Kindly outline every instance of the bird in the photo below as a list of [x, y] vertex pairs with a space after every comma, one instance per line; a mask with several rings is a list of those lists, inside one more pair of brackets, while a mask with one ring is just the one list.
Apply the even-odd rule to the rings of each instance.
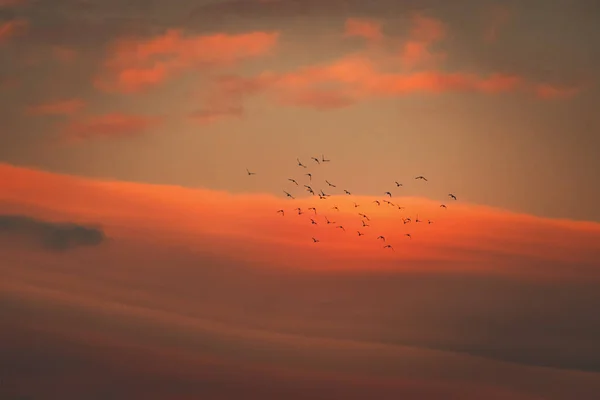
[[349, 191], [344, 189], [345, 194], [350, 195], [351, 195], [351, 191], [350, 193]]
[[345, 228], [342, 226], [340, 225], [335, 228], [339, 228], [342, 229], [345, 233]]
[[284, 210], [278, 210], [277, 213], [281, 213], [282, 216], [284, 216]]
[[362, 236], [365, 234], [360, 232], [361, 231], [357, 231], [358, 235], [358, 236]]
[[383, 200], [384, 203], [391, 205], [393, 205], [393, 203], [391, 203], [391, 202], [387, 200]]
[[307, 190], [308, 192], [314, 195], [315, 194], [312, 188], [308, 187]]
[[320, 194], [318, 195], [319, 197], [319, 199], [327, 199], [327, 197]]
[[313, 242], [315, 243], [319, 242], [319, 240], [313, 237], [312, 238]]
[[246, 168], [247, 173], [249, 176], [252, 175], [256, 175], [256, 173], [252, 172], [251, 172], [247, 169]]
[[377, 239], [377, 240], [381, 239], [384, 243], [385, 241], [385, 237], [383, 236], [378, 236]]
[[303, 211], [299, 209], [298, 211], [298, 215], [302, 215], [303, 213]]
[[304, 175], [308, 176], [310, 181], [312, 180], [312, 174], [310, 173], [308, 173]]
[[331, 221], [327, 219], [329, 218], [325, 217], [327, 224], [335, 224], [335, 221]]
[[441, 204], [440, 207], [446, 209], [447, 209], [447, 206], [445, 204]]
[[356, 208], [360, 206], [360, 205], [355, 202], [354, 203], [354, 207]]
[[315, 207], [309, 207], [308, 210], [310, 210], [314, 211], [314, 213], [316, 216], [317, 212]]
[[323, 197], [326, 197], [330, 195], [327, 194], [321, 189], [320, 192]]
[[298, 187], [298, 184], [296, 180], [289, 178], [288, 181], [290, 181], [297, 185]]
[[380, 202], [378, 200], [374, 200], [376, 201], [372, 201], [375, 203], [379, 206], [380, 206]]
[[393, 247], [392, 246], [388, 244], [388, 245], [383, 246], [384, 250], [386, 248], [388, 248], [394, 251]]
[[296, 211], [300, 212], [301, 210], [301, 208], [299, 207], [295, 209]]
[[432, 224], [433, 222], [434, 221], [428, 220], [428, 224]]
[[361, 213], [358, 213], [358, 215], [362, 217], [368, 221], [370, 221], [369, 217], [365, 214]]
[[429, 181], [423, 176], [419, 176], [415, 177], [415, 179], [419, 180], [418, 179], [426, 181]]
[[403, 219], [403, 224], [406, 224], [411, 222], [410, 218], [406, 218], [405, 220], [403, 217], [402, 221]]
[[295, 199], [291, 194], [285, 191], [283, 191], [286, 195], [287, 197], [291, 197], [289, 198]]
[[332, 209], [334, 209], [338, 211], [339, 213], [339, 208], [336, 206], [332, 207]]
[[331, 187], [335, 187], [337, 186], [333, 184], [326, 180], [324, 181]]
[[395, 181], [396, 186], [399, 187], [403, 186], [403, 184], [398, 182], [399, 181]]
[[389, 196], [391, 199], [392, 195], [388, 190], [387, 192], [383, 193]]
[[308, 168], [303, 164], [302, 163], [297, 157], [298, 166], [305, 168]]
[[419, 220], [418, 215], [418, 213], [415, 221], [417, 223], [421, 222], [423, 221]]
[[412, 239], [412, 237], [410, 233], [406, 233], [405, 236], [406, 236], [411, 239]]
[[405, 207], [399, 205], [397, 206], [399, 210], [405, 209]]
[[362, 226], [364, 227], [368, 227], [371, 225], [366, 224], [365, 221], [360, 221], [362, 222]]
[[454, 200], [458, 200], [457, 199], [455, 195], [450, 193], [450, 194], [447, 195]]
[[322, 162], [330, 162], [330, 160], [329, 159], [325, 159], [323, 153], [322, 156]]
[[315, 161], [316, 162], [318, 163], [316, 164], [320, 164], [320, 162], [318, 158], [312, 157], [310, 158]]
[[312, 224], [316, 225], [317, 223], [318, 222], [314, 221], [315, 220], [311, 218], [311, 224]]

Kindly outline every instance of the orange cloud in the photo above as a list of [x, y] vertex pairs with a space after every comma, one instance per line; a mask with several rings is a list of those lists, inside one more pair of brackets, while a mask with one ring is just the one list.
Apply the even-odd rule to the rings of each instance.
[[21, 19], [16, 19], [18, 20], [13, 20], [0, 24], [0, 44], [4, 43], [9, 39], [13, 37], [23, 33], [29, 26], [28, 21]]
[[160, 84], [169, 78], [192, 68], [227, 67], [246, 59], [264, 55], [273, 49], [278, 40], [279, 34], [275, 32], [254, 32], [234, 35], [220, 34], [201, 36], [185, 36], [181, 30], [168, 30], [165, 34], [145, 40], [139, 39], [119, 39], [110, 47], [108, 56], [104, 64], [104, 71], [95, 78], [94, 84], [99, 89], [108, 91], [135, 92]]
[[382, 39], [383, 37], [381, 26], [378, 22], [366, 19], [350, 18], [345, 21], [345, 37], [361, 37], [370, 40], [376, 41]]
[[[423, 268], [527, 276], [533, 276], [539, 279], [580, 276], [582, 267], [595, 263], [599, 255], [596, 245], [600, 239], [600, 224], [540, 218], [457, 202], [450, 203], [447, 210], [440, 208], [438, 202], [419, 198], [393, 198], [394, 203], [404, 206], [404, 210], [384, 204], [378, 206], [373, 203], [374, 198], [337, 195], [326, 200], [310, 197], [293, 200], [266, 195], [235, 195], [210, 190], [110, 181], [99, 181], [48, 173], [3, 164], [0, 168], [1, 203], [12, 204], [11, 211], [25, 213], [37, 218], [67, 218], [76, 223], [89, 223], [91, 218], [101, 222], [108, 237], [126, 239], [133, 232], [152, 231], [151, 237], [164, 243], [194, 248], [205, 248], [241, 260], [261, 262], [268, 266], [285, 259], [288, 266], [294, 268], [369, 270], [373, 268], [410, 271], [419, 262]], [[369, 227], [364, 227], [352, 202], [361, 203], [361, 212], [369, 216]], [[396, 251], [389, 251], [375, 238], [383, 234]], [[587, 270], [587, 276], [600, 277], [600, 271]], [[508, 264], [500, 262], [508, 256], [516, 261]], [[402, 218], [411, 217], [413, 222], [404, 225]], [[556, 266], [536, 267], [545, 263], [560, 263]], [[305, 211], [301, 216], [293, 209], [297, 207]], [[330, 210], [333, 203], [339, 207], [339, 212]], [[275, 212], [279, 209], [285, 209], [285, 217]], [[317, 208], [316, 215], [307, 209], [312, 206]], [[321, 241], [313, 244], [311, 237], [315, 237]], [[530, 264], [530, 260], [539, 260], [540, 264]], [[326, 217], [336, 223], [327, 225]], [[424, 223], [415, 223], [417, 215]], [[368, 236], [359, 238], [359, 230]], [[310, 224], [310, 217], [316, 221], [317, 225]]]
[[491, 11], [491, 16], [489, 19], [488, 24], [485, 30], [484, 36], [484, 40], [491, 43], [496, 41], [498, 37], [500, 29], [507, 23], [511, 15], [510, 10], [503, 6], [494, 6]]
[[161, 118], [133, 115], [128, 115], [116, 113], [97, 116], [89, 117], [74, 121], [68, 124], [64, 131], [66, 137], [71, 140], [81, 140], [99, 137], [109, 138], [112, 137], [122, 137], [134, 135], [138, 135], [161, 123]]
[[491, 94], [514, 91], [526, 85], [520, 77], [500, 74], [492, 74], [487, 76], [465, 73], [449, 73], [438, 71], [403, 73], [381, 72], [370, 58], [359, 56], [349, 56], [321, 66], [305, 67], [295, 71], [281, 74], [266, 72], [252, 78], [224, 77], [215, 82], [215, 90], [222, 97], [228, 97], [237, 102], [245, 96], [260, 93], [268, 93], [277, 101], [284, 104], [322, 108], [337, 108], [351, 105], [361, 101], [385, 97], [393, 97], [407, 95], [412, 93], [475, 92]]
[[575, 87], [557, 86], [549, 84], [539, 84], [534, 87], [534, 91], [537, 97], [548, 100], [561, 99], [567, 99], [571, 98], [575, 96], [581, 91], [581, 87]]
[[423, 16], [419, 14], [413, 14], [411, 17], [411, 26], [409, 38], [404, 45], [400, 56], [401, 60], [405, 67], [410, 68], [418, 66], [432, 66], [445, 59], [446, 55], [442, 53], [435, 54], [431, 52], [430, 48], [434, 43], [443, 39], [446, 35], [446, 27], [442, 22], [434, 18]]
[[59, 100], [51, 102], [34, 105], [27, 108], [26, 112], [31, 115], [70, 115], [75, 113], [83, 109], [86, 105], [85, 101], [81, 99], [69, 99], [67, 100]]

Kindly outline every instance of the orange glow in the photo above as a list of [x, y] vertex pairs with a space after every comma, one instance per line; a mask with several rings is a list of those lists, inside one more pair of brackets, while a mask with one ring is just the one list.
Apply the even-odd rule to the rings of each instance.
[[382, 39], [383, 36], [381, 28], [381, 24], [375, 21], [364, 19], [352, 18], [348, 18], [345, 23], [345, 36], [350, 37], [362, 37], [369, 40], [374, 40], [374, 41]]
[[146, 40], [125, 38], [116, 41], [109, 49], [109, 53], [104, 65], [105, 69], [94, 81], [97, 88], [108, 91], [136, 92], [161, 83], [173, 75], [194, 67], [225, 67], [245, 59], [261, 56], [266, 54], [273, 49], [278, 40], [279, 34], [275, 32], [254, 32], [235, 35], [219, 34], [200, 36], [184, 36], [181, 30], [172, 29], [161, 35]]
[[[439, 208], [439, 203], [427, 199], [406, 197], [391, 199], [397, 206], [373, 204], [374, 198], [351, 196], [333, 196], [325, 200], [305, 197], [293, 200], [266, 195], [238, 195], [201, 189], [107, 181], [99, 181], [60, 175], [3, 165], [0, 170], [1, 199], [18, 208], [20, 204], [40, 209], [43, 217], [54, 218], [61, 216], [78, 221], [98, 221], [104, 225], [108, 234], [118, 238], [135, 228], [152, 232], [152, 237], [164, 242], [194, 247], [206, 246], [227, 253], [232, 248], [236, 249], [235, 258], [266, 261], [269, 265], [284, 260], [289, 267], [324, 269], [372, 269], [374, 264], [380, 269], [409, 270], [415, 267], [398, 260], [453, 262], [452, 269], [469, 270], [473, 262], [478, 261], [476, 269], [505, 273], [540, 274], [547, 277], [553, 275], [551, 271], [518, 271], [519, 267], [498, 269], [494, 260], [498, 255], [528, 257], [550, 261], [592, 263], [596, 254], [594, 242], [600, 240], [599, 224], [544, 219], [455, 202], [446, 209]], [[370, 218], [369, 227], [363, 227], [354, 202], [360, 203], [360, 211]], [[445, 263], [437, 263], [425, 268], [446, 269]], [[380, 234], [386, 237], [385, 243], [375, 240]], [[383, 244], [391, 244], [395, 250], [383, 249]], [[402, 218], [410, 217], [413, 221], [404, 225]], [[276, 213], [278, 209], [285, 209], [285, 217]], [[317, 215], [307, 209], [316, 206]], [[301, 216], [294, 209], [298, 207], [304, 211]], [[313, 243], [311, 237], [319, 239], [319, 243]], [[358, 230], [366, 234], [359, 238]], [[415, 223], [417, 217], [424, 222]], [[398, 204], [406, 208], [400, 211]], [[327, 224], [326, 217], [333, 223]], [[317, 224], [311, 224], [311, 217]]]
[[27, 29], [29, 25], [28, 21], [20, 19], [9, 21], [0, 24], [0, 44], [1, 44], [7, 41], [11, 38], [22, 33]]

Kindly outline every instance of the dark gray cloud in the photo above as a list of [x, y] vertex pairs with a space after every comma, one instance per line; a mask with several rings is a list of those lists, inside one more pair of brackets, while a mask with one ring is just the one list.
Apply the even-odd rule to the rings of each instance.
[[20, 239], [40, 245], [48, 249], [59, 251], [81, 246], [95, 246], [100, 244], [106, 239], [103, 230], [93, 227], [83, 226], [71, 223], [56, 223], [43, 221], [25, 216], [17, 215], [0, 215], [0, 238], [3, 237], [11, 239]]

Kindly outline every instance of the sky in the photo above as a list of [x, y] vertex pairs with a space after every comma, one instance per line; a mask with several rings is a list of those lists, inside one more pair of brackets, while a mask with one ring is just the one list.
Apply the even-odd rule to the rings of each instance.
[[515, 399], [532, 400], [593, 399], [600, 389], [600, 323], [596, 317], [600, 301], [600, 187], [596, 182], [600, 171], [597, 66], [600, 60], [600, 7], [592, 1], [462, 1], [255, 0], [122, 2], [114, 0], [0, 0], [0, 308], [0, 397], [12, 399], [281, 399]]

